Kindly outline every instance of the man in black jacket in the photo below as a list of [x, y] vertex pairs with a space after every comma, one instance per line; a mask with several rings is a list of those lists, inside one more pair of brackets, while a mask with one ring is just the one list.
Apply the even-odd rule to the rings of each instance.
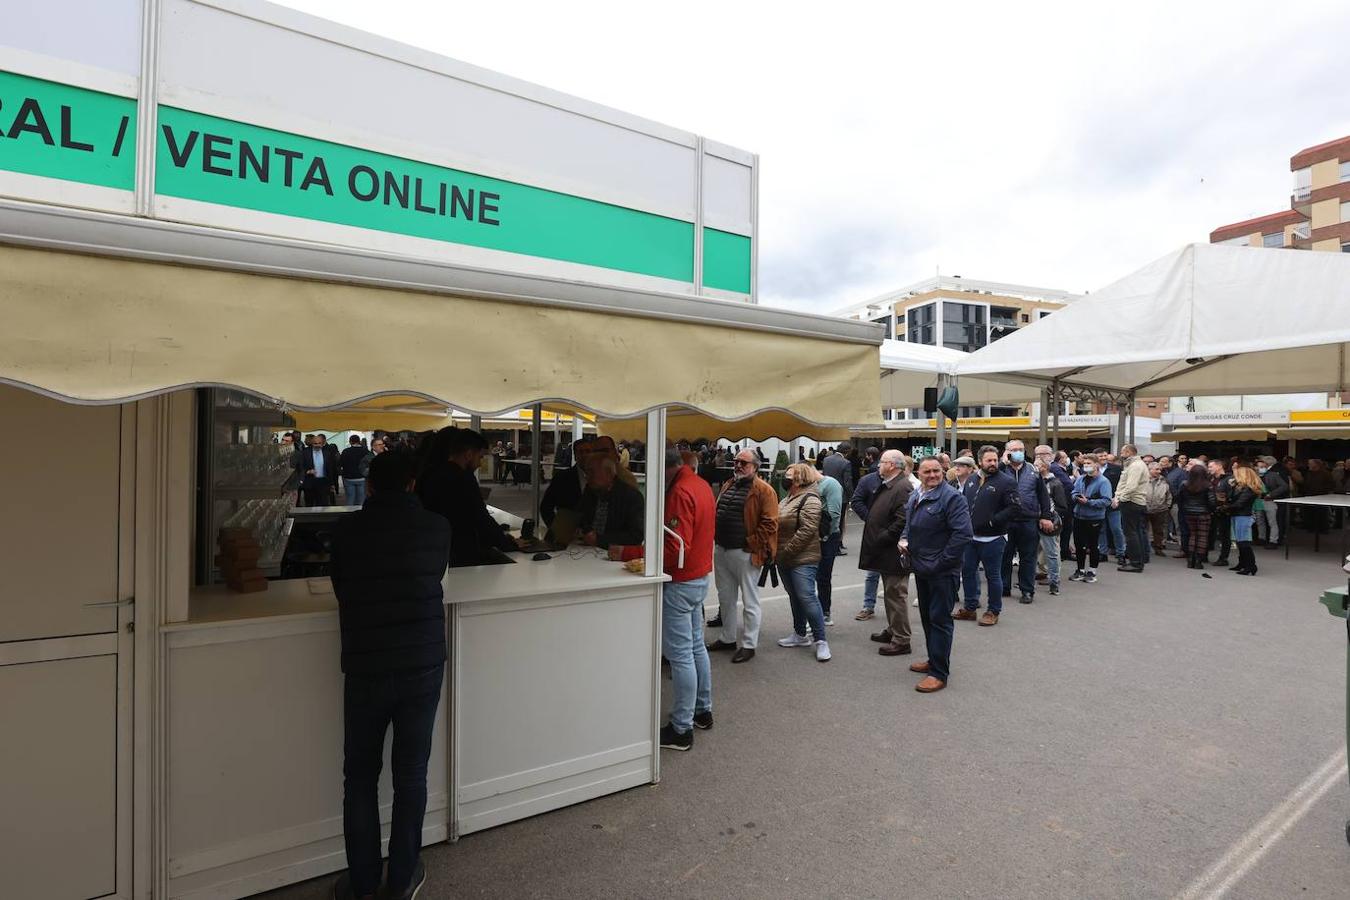
[[1257, 469], [1266, 491], [1263, 501], [1264, 511], [1257, 516], [1257, 521], [1264, 525], [1257, 530], [1264, 533], [1263, 545], [1267, 547], [1278, 547], [1286, 525], [1283, 514], [1285, 505], [1273, 501], [1290, 497], [1290, 486], [1277, 464], [1276, 459], [1272, 456], [1263, 456], [1258, 458]]
[[427, 796], [426, 773], [447, 655], [442, 583], [450, 548], [450, 526], [443, 517], [424, 510], [413, 492], [416, 467], [409, 453], [387, 452], [372, 461], [368, 475], [369, 494], [363, 509], [341, 518], [334, 532], [331, 578], [339, 606], [342, 670], [344, 674], [344, 837], [349, 868], [334, 887], [336, 897], [372, 898], [379, 887], [381, 868], [378, 784], [386, 732], [392, 723], [394, 735], [391, 768], [394, 791], [387, 888], [387, 897], [409, 898], [426, 878], [419, 854]]
[[956, 620], [976, 621], [980, 595], [979, 569], [983, 563], [988, 592], [986, 612], [978, 619], [981, 626], [995, 626], [1002, 611], [1003, 583], [1002, 565], [1009, 528], [1020, 507], [1016, 484], [1008, 474], [1000, 470], [998, 450], [986, 444], [979, 450], [979, 475], [967, 479], [962, 492], [968, 504], [973, 530], [973, 540], [965, 546], [962, 575], [964, 590], [964, 608], [953, 615]]
[[353, 434], [349, 440], [349, 446], [340, 453], [340, 469], [347, 506], [363, 506], [366, 492], [365, 484], [370, 460], [374, 455], [363, 445], [361, 437]]
[[859, 553], [859, 569], [881, 572], [884, 603], [888, 625], [880, 632], [871, 635], [871, 639], [882, 644], [878, 652], [886, 657], [911, 653], [911, 629], [907, 596], [910, 570], [897, 545], [906, 524], [906, 505], [913, 488], [906, 476], [904, 456], [897, 450], [886, 450], [881, 457], [878, 470], [881, 482], [868, 511]]
[[326, 436], [321, 433], [315, 433], [312, 445], [301, 451], [299, 468], [303, 475], [301, 487], [305, 497], [305, 505], [309, 507], [332, 505], [340, 469], [340, 457], [336, 448], [327, 444]]
[[496, 523], [488, 511], [474, 474], [487, 450], [486, 440], [476, 431], [450, 426], [436, 433], [430, 451], [431, 457], [417, 485], [417, 493], [426, 509], [444, 516], [451, 525], [450, 567], [459, 567], [512, 562], [504, 553], [520, 549], [518, 543]]

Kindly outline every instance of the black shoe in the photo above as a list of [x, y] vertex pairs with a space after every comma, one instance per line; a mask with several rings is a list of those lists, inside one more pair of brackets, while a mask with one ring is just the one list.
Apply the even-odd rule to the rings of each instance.
[[1009, 589], [1002, 592], [1002, 597], [1007, 598], [1011, 598], [1011, 590]]
[[1235, 565], [1229, 567], [1229, 571], [1237, 571], [1246, 567], [1244, 565], [1241, 561]]
[[871, 634], [870, 639], [875, 642], [886, 644], [892, 642], [892, 632], [888, 629], [884, 629], [880, 632]]
[[1223, 566], [1227, 567], [1231, 561], [1228, 556], [1223, 556], [1216, 559], [1213, 564], [1217, 566]]
[[1060, 591], [1060, 586], [1057, 584], [1049, 584], [1049, 591], [1050, 595], [1054, 596], [1059, 595]]
[[707, 645], [707, 650], [715, 652], [718, 651], [735, 651], [738, 644], [726, 642], [718, 639]]
[[736, 664], [746, 662], [754, 658], [755, 654], [755, 649], [751, 648], [740, 648], [735, 652], [731, 658], [731, 663]]
[[671, 724], [667, 723], [660, 730], [660, 748], [684, 751], [691, 749], [693, 742], [693, 730], [681, 733], [676, 731]]
[[1020, 596], [1019, 602], [1023, 604], [1030, 604], [1034, 602], [1034, 595], [1023, 592]]
[[416, 863], [411, 881], [408, 887], [403, 892], [397, 892], [390, 886], [384, 895], [389, 900], [415, 900], [426, 881], [426, 872], [425, 867], [419, 857]]
[[343, 872], [338, 877], [333, 886], [333, 894], [334, 900], [358, 900], [352, 889], [349, 872]]
[[693, 723], [694, 727], [704, 730], [708, 730], [712, 728], [714, 723], [713, 714], [710, 710], [703, 712], [696, 712], [693, 717]]
[[719, 615], [710, 620], [706, 623], [708, 628], [721, 628], [723, 623], [720, 614]]
[[1141, 565], [1131, 565], [1127, 564], [1118, 567], [1117, 571], [1125, 573], [1142, 573], [1145, 568]]

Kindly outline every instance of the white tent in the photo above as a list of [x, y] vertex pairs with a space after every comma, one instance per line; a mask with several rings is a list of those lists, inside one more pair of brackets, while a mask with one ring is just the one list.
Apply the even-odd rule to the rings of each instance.
[[1350, 336], [1350, 257], [1340, 254], [1193, 243], [958, 361], [955, 367], [964, 395], [967, 376], [1013, 376], [1071, 388], [1101, 389], [1125, 394], [1206, 395], [1346, 390], [1346, 351]]
[[[924, 388], [937, 386], [942, 378], [954, 375], [958, 364], [971, 354], [946, 348], [886, 339], [880, 351], [881, 377], [881, 404], [883, 409], [915, 407], [921, 404]], [[959, 388], [961, 404], [966, 406], [1033, 401], [1039, 399], [1041, 386], [1029, 379], [1020, 382], [997, 377], [993, 378], [972, 377], [960, 379]]]

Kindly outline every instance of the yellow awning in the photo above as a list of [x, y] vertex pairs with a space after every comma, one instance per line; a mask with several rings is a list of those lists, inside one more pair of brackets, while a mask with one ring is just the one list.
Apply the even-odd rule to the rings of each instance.
[[1275, 433], [1276, 438], [1283, 440], [1345, 440], [1350, 439], [1350, 427], [1308, 427], [1304, 428], [1278, 429]]
[[[727, 421], [689, 410], [672, 410], [667, 417], [667, 437], [672, 440], [686, 440], [727, 438], [734, 440], [749, 439], [759, 441], [775, 438], [787, 440], [803, 437], [818, 441], [838, 441], [847, 439], [851, 434], [847, 426], [829, 426], [815, 425], [789, 413], [775, 410], [760, 413], [743, 418]], [[618, 440], [643, 440], [646, 436], [646, 418], [599, 419], [598, 432]]]
[[1197, 429], [1180, 429], [1173, 431], [1162, 431], [1154, 432], [1152, 438], [1156, 442], [1209, 441], [1239, 441], [1264, 442], [1272, 439], [1272, 433], [1265, 429], [1217, 428], [1201, 428]]
[[384, 430], [389, 431], [422, 431], [438, 429], [454, 423], [446, 406], [429, 402], [417, 397], [396, 395], [374, 398], [344, 409], [320, 412], [294, 412], [295, 428], [304, 432], [322, 431], [327, 432]]
[[494, 413], [557, 399], [608, 417], [628, 417], [663, 406], [687, 407], [727, 421], [783, 409], [812, 424], [849, 424], [878, 420], [879, 347], [862, 342], [702, 321], [669, 320], [585, 309], [291, 278], [16, 247], [0, 247], [0, 380], [74, 400], [111, 403], [194, 386], [234, 386], [284, 403], [294, 411], [316, 411], [355, 405], [382, 395], [411, 395], [461, 410]]

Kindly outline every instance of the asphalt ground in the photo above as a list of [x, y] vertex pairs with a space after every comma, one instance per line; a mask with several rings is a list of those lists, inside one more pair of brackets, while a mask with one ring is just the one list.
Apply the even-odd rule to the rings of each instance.
[[[923, 654], [915, 609], [916, 657], [883, 658], [868, 637], [881, 621], [854, 622], [862, 591], [855, 553], [861, 530], [854, 522], [837, 565], [831, 662], [774, 645], [790, 628], [789, 606], [780, 591], [767, 596], [759, 653], [749, 664], [732, 666], [726, 653], [713, 654], [715, 727], [697, 734], [692, 752], [662, 751], [662, 781], [425, 849], [429, 880], [419, 898], [842, 898], [967, 897], [990, 898], [1350, 898], [1350, 851], [1345, 834], [1350, 792], [1343, 766], [1346, 737], [1346, 630], [1316, 599], [1325, 587], [1346, 582], [1332, 550], [1258, 551], [1260, 575], [1250, 578], [1211, 568], [1207, 579], [1175, 559], [1156, 560], [1143, 575], [1120, 574], [1107, 564], [1097, 585], [1067, 583], [1058, 598], [1041, 589], [1029, 607], [1013, 601], [993, 629], [958, 621], [950, 685], [935, 695], [916, 694], [907, 664]], [[267, 894], [275, 900], [331, 897], [331, 876]], [[1304, 783], [1319, 770], [1332, 774], [1312, 793]]]

